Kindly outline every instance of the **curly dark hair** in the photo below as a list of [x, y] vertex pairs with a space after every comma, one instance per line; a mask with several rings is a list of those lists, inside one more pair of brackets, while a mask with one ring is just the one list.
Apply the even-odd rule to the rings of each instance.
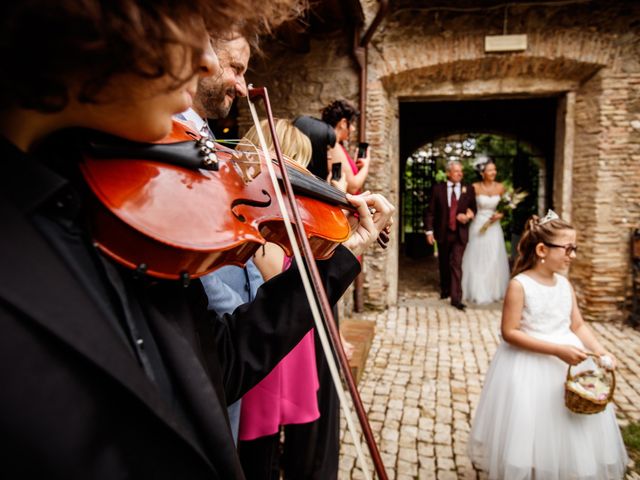
[[0, 109], [18, 107], [50, 112], [61, 111], [69, 101], [69, 88], [72, 82], [79, 82], [78, 101], [86, 103], [95, 102], [97, 96], [114, 74], [131, 73], [148, 78], [159, 78], [167, 74], [173, 76], [177, 85], [186, 79], [177, 77], [178, 67], [172, 59], [176, 45], [185, 49], [184, 61], [197, 58], [202, 54], [201, 40], [208, 31], [215, 38], [233, 29], [250, 39], [269, 31], [283, 21], [299, 15], [306, 4], [306, 0], [274, 0], [266, 3], [258, 0], [110, 0], [20, 0], [0, 3], [0, 55], [3, 65], [3, 73], [0, 77]]
[[334, 127], [335, 127], [340, 120], [344, 118], [351, 124], [359, 114], [359, 112], [355, 106], [350, 102], [344, 99], [339, 99], [332, 102], [324, 108], [321, 111], [323, 121]]

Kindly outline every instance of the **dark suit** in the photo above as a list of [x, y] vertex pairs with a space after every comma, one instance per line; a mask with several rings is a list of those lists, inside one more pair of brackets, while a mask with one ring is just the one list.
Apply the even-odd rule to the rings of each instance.
[[[441, 295], [446, 296], [451, 296], [451, 304], [461, 303], [462, 296], [461, 283], [462, 272], [461, 267], [464, 250], [468, 241], [469, 222], [464, 224], [456, 220], [456, 228], [453, 232], [449, 227], [449, 205], [447, 182], [436, 184], [432, 190], [428, 207], [425, 213], [425, 231], [432, 231], [438, 244], [440, 283]], [[456, 215], [460, 213], [466, 213], [468, 208], [475, 214], [477, 210], [474, 187], [470, 185], [462, 184], [460, 195], [458, 199]]]
[[[5, 166], [0, 182], [0, 381], [2, 386], [0, 423], [4, 446], [1, 454], [3, 475], [7, 478], [92, 479], [144, 478], [149, 479], [188, 479], [243, 478], [229, 428], [226, 407], [262, 379], [312, 326], [311, 317], [295, 267], [264, 284], [253, 303], [239, 307], [233, 314], [218, 320], [207, 309], [207, 298], [198, 280], [185, 289], [177, 282], [151, 282], [139, 293], [139, 300], [179, 399], [187, 416], [166, 401], [157, 385], [150, 380], [117, 327], [118, 322], [94, 295], [34, 225], [33, 215], [48, 193], [38, 182], [47, 176], [42, 167], [0, 140], [0, 154]], [[332, 259], [318, 263], [332, 302], [336, 301], [359, 271], [359, 264], [352, 254], [340, 246]]]

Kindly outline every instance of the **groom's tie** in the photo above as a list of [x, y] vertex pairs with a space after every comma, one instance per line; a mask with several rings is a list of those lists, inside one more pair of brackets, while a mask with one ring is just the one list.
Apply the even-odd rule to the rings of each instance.
[[455, 231], [457, 226], [456, 218], [457, 212], [458, 201], [455, 194], [455, 184], [453, 184], [451, 190], [451, 194], [449, 214], [449, 228], [451, 231]]

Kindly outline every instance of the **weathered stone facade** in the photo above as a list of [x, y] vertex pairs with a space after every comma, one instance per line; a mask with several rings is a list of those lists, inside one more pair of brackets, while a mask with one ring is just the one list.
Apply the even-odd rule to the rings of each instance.
[[[599, 0], [554, 6], [546, 2], [509, 7], [505, 17], [504, 8], [477, 9], [471, 1], [458, 10], [430, 5], [435, 2], [400, 1], [392, 6], [368, 49], [367, 138], [374, 153], [367, 188], [385, 193], [395, 204], [399, 199], [399, 131], [398, 106], [400, 101], [557, 96], [559, 104], [554, 165], [553, 207], [578, 227], [580, 254], [571, 272], [584, 315], [591, 320], [621, 319], [625, 302], [629, 300], [631, 276], [629, 244], [630, 230], [640, 227], [640, 5], [636, 2]], [[335, 98], [343, 97], [357, 102], [359, 92], [357, 66], [351, 55], [352, 32], [340, 32], [312, 39], [310, 54], [296, 54], [279, 45], [266, 46], [266, 60], [257, 61], [249, 77], [254, 84], [268, 85], [276, 116], [292, 117], [303, 114], [318, 115], [321, 107]], [[397, 294], [398, 244], [393, 242], [387, 251], [377, 250], [366, 256], [366, 299], [371, 305], [395, 304]], [[519, 53], [485, 54], [484, 36], [504, 33], [505, 19], [508, 33], [528, 34], [528, 49]], [[376, 13], [377, 2], [361, 2], [368, 23]], [[246, 111], [241, 111], [241, 122], [248, 122]]]

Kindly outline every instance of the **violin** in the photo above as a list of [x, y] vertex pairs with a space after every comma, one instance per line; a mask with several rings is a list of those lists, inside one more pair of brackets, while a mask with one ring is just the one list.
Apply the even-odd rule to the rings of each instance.
[[[230, 264], [243, 265], [266, 240], [280, 245], [289, 256], [293, 254], [265, 165], [266, 159], [262, 153], [254, 149], [241, 148], [234, 150], [200, 136], [186, 124], [175, 120], [170, 135], [157, 144], [142, 144], [106, 136], [97, 136], [89, 141], [80, 166], [83, 175], [94, 195], [91, 231], [98, 248], [113, 259], [127, 267], [157, 278], [189, 280], [206, 274], [221, 266]], [[350, 226], [342, 209], [353, 209], [343, 193], [312, 174], [296, 163], [285, 159], [288, 174], [297, 193], [297, 203], [315, 259], [324, 259], [329, 257], [338, 244], [349, 238]]]

